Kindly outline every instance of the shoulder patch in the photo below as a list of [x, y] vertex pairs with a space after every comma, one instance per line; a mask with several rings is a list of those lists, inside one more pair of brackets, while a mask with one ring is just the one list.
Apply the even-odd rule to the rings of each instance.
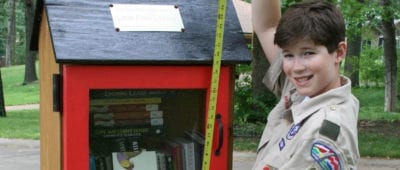
[[339, 157], [335, 151], [330, 147], [324, 144], [317, 142], [315, 144], [314, 142], [311, 148], [311, 155], [315, 162], [324, 170], [340, 170], [341, 168], [341, 163]]
[[324, 120], [321, 127], [319, 131], [320, 134], [325, 136], [329, 138], [334, 141], [336, 141], [339, 135], [340, 131], [340, 126], [328, 120]]

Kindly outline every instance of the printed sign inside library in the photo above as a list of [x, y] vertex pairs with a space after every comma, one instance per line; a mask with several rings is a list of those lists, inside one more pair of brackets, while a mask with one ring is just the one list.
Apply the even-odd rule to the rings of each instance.
[[159, 31], [176, 32], [180, 32], [184, 30], [184, 27], [179, 9], [179, 7], [174, 5], [154, 5], [132, 4], [111, 4], [110, 9], [114, 24], [115, 29], [118, 31]]

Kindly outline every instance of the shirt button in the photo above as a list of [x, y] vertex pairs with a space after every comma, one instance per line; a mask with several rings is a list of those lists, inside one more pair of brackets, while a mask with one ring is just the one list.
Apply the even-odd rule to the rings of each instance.
[[330, 105], [329, 107], [331, 111], [335, 111], [337, 107], [336, 105]]

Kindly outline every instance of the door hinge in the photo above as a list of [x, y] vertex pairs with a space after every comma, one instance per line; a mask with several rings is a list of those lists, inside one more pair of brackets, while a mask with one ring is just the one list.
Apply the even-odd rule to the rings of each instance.
[[53, 107], [53, 112], [61, 112], [62, 106], [62, 99], [61, 101], [62, 93], [62, 82], [61, 75], [59, 74], [53, 74]]

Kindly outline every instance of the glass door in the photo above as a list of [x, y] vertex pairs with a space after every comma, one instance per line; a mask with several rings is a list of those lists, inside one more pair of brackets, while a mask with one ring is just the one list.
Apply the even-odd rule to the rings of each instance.
[[115, 90], [90, 90], [89, 115], [89, 125], [90, 165], [91, 169], [118, 170], [135, 169], [158, 170], [168, 169], [185, 170], [196, 170], [201, 169], [204, 140], [203, 133], [204, 125], [206, 89], [175, 90], [157, 89], [143, 89], [137, 90], [133, 89]]

